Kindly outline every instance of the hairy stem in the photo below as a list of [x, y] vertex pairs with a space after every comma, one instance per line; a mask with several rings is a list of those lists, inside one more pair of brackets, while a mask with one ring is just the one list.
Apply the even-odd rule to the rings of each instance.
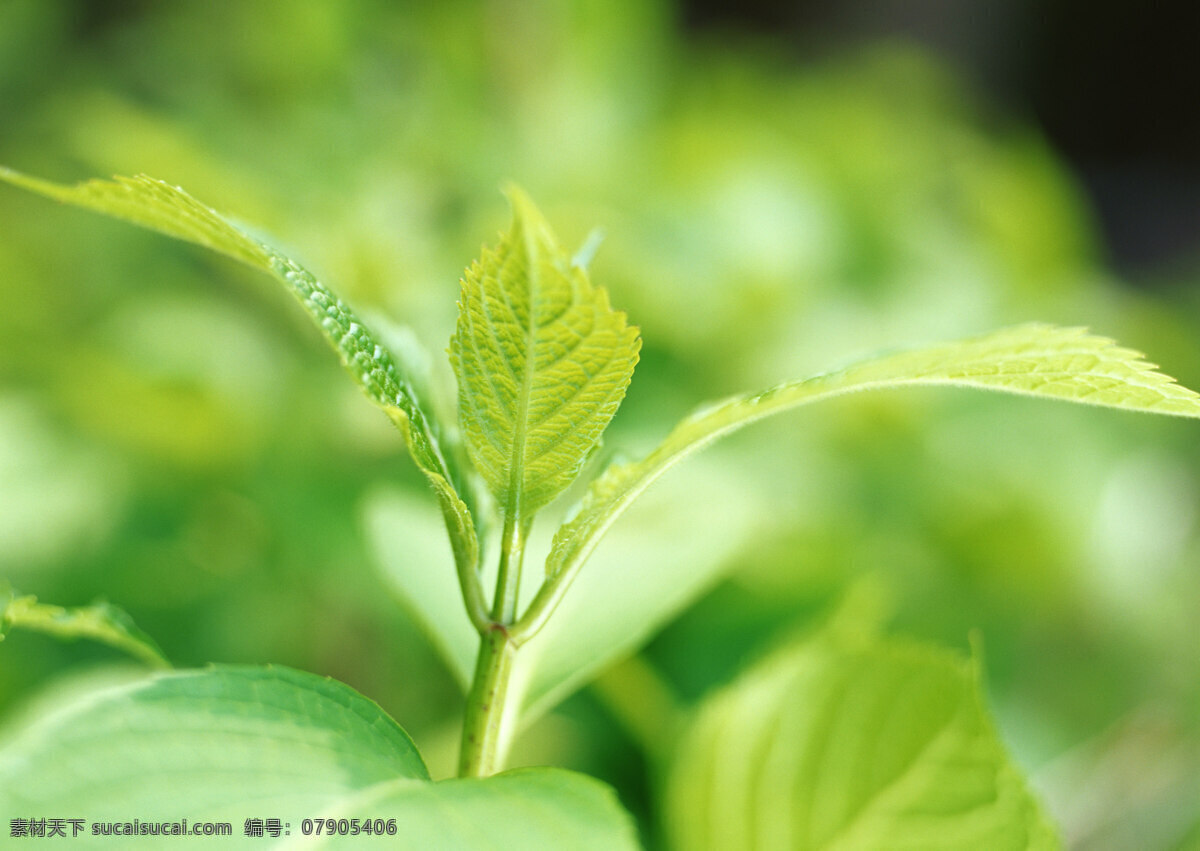
[[529, 640], [543, 628], [561, 601], [574, 576], [570, 574], [565, 581], [558, 576], [546, 580], [521, 618], [512, 629], [513, 636], [522, 642]]
[[510, 634], [509, 628], [516, 618], [524, 545], [528, 527], [510, 515], [506, 518], [501, 540], [501, 549], [497, 581], [490, 623], [480, 632], [481, 640], [473, 682], [465, 710], [459, 766], [459, 777], [482, 777], [490, 775], [501, 769], [506, 754], [508, 731], [514, 720], [508, 717], [508, 684], [519, 640]]
[[505, 710], [507, 701], [507, 687], [517, 646], [511, 639], [504, 626], [495, 623], [481, 638], [480, 649], [472, 688], [468, 696], [464, 720], [458, 777], [487, 777], [501, 768], [506, 755], [507, 743]]
[[483, 633], [491, 624], [479, 574], [478, 546], [474, 531], [465, 527], [459, 522], [461, 518], [455, 511], [448, 498], [440, 494], [440, 501], [452, 548], [460, 587], [468, 616], [477, 632]]

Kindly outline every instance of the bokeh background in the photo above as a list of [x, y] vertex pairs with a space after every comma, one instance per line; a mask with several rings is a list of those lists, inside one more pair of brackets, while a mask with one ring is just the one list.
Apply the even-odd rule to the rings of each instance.
[[[606, 444], [613, 452], [644, 450], [698, 402], [821, 371], [883, 348], [948, 339], [1031, 319], [1086, 326], [1144, 351], [1187, 385], [1200, 388], [1200, 224], [1197, 12], [1182, 2], [1156, 13], [1115, 3], [800, 2], [739, 4], [553, 0], [395, 4], [380, 0], [174, 3], [0, 1], [0, 163], [61, 181], [142, 171], [182, 185], [205, 202], [277, 237], [379, 326], [407, 326], [439, 362], [453, 326], [458, 274], [508, 219], [499, 185], [512, 178], [531, 191], [568, 245], [605, 229], [592, 274], [643, 330], [643, 359]], [[965, 650], [974, 634], [985, 653], [990, 702], [1005, 738], [1074, 848], [1200, 848], [1200, 458], [1195, 423], [946, 390], [847, 399], [764, 423], [709, 451], [695, 476], [718, 477], [723, 500], [755, 507], [735, 545], [717, 548], [725, 577], [638, 654], [528, 730], [516, 761], [564, 764], [613, 782], [652, 846], [662, 842], [661, 777], [630, 694], [646, 688], [687, 708], [782, 637], [818, 621], [863, 586], [884, 601], [890, 630]], [[387, 563], [364, 518], [380, 494], [426, 494], [394, 431], [350, 383], [299, 309], [269, 281], [214, 255], [4, 188], [0, 214], [0, 577], [48, 602], [77, 606], [102, 596], [127, 609], [178, 665], [271, 661], [338, 677], [379, 702], [417, 739], [437, 775], [451, 771], [462, 697], [433, 650], [396, 601]], [[125, 663], [109, 650], [13, 632], [0, 646], [0, 721], [63, 679]], [[678, 506], [698, 532], [730, 511], [712, 498]], [[669, 542], [647, 540], [647, 568], [673, 553]]]

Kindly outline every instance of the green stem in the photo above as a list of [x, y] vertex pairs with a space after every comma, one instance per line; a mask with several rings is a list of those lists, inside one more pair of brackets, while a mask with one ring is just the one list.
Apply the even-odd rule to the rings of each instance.
[[467, 700], [462, 737], [458, 777], [487, 777], [500, 769], [506, 755], [507, 743], [505, 711], [507, 699], [507, 689], [517, 645], [512, 641], [505, 627], [496, 623], [482, 636], [473, 685]]
[[509, 627], [516, 619], [520, 579], [527, 526], [511, 516], [507, 516], [505, 522], [501, 542], [501, 549], [495, 596], [493, 604], [492, 621]]
[[452, 548], [460, 587], [468, 616], [477, 632], [484, 632], [491, 624], [479, 574], [478, 545], [474, 530], [464, 525], [461, 517], [446, 494], [438, 494]]
[[467, 562], [457, 562], [457, 572], [466, 610], [469, 618], [476, 631], [481, 633], [489, 628], [492, 622], [489, 618], [477, 568]]
[[524, 547], [528, 526], [510, 515], [506, 517], [502, 534], [499, 566], [491, 619], [480, 633], [481, 639], [475, 672], [465, 711], [459, 766], [459, 777], [482, 777], [491, 775], [502, 767], [508, 742], [508, 730], [513, 720], [507, 716], [508, 683], [520, 641], [510, 634], [509, 627], [516, 618]]
[[563, 598], [569, 585], [569, 579], [573, 579], [573, 575], [569, 575], [565, 578], [560, 575], [546, 580], [521, 618], [512, 628], [512, 636], [522, 643], [529, 640], [543, 628]]

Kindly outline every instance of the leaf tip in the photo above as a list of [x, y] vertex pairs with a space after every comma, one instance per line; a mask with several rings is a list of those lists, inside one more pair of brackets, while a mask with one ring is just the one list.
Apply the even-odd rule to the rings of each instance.
[[509, 180], [502, 186], [502, 191], [509, 202], [512, 213], [512, 226], [509, 232], [509, 237], [523, 231], [537, 234], [549, 244], [557, 249], [557, 241], [551, 227], [539, 208], [528, 193], [521, 186]]

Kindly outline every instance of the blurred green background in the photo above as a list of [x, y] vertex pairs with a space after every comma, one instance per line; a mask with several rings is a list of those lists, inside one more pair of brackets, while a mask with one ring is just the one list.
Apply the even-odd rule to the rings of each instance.
[[[105, 4], [8, 0], [0, 5], [0, 163], [59, 181], [146, 171], [275, 236], [376, 324], [407, 326], [430, 349], [441, 377], [461, 270], [508, 220], [499, 186], [509, 178], [526, 186], [569, 245], [605, 229], [592, 275], [643, 330], [644, 350], [633, 385], [605, 443], [611, 452], [642, 452], [699, 402], [824, 370], [883, 348], [954, 338], [1029, 319], [1086, 326], [1144, 351], [1185, 384], [1200, 388], [1200, 264], [1195, 251], [1137, 267], [1141, 288], [1119, 281], [1079, 180], [1021, 109], [997, 104], [936, 54], [895, 38], [807, 52], [765, 33], [693, 24], [675, 5], [629, 1], [391, 4], [380, 0]], [[725, 578], [641, 653], [528, 730], [516, 760], [577, 767], [615, 784], [652, 845], [661, 840], [660, 777], [620, 696], [649, 675], [687, 707], [779, 639], [828, 614], [852, 587], [872, 586], [886, 602], [891, 630], [960, 648], [980, 637], [997, 723], [1074, 848], [1182, 848], [1200, 844], [1199, 435], [1189, 422], [946, 391], [854, 397], [759, 425], [707, 453], [731, 500], [753, 499], [759, 515], [726, 554]], [[5, 188], [0, 201], [0, 577], [47, 602], [76, 606], [102, 596], [127, 609], [178, 665], [271, 661], [337, 677], [376, 700], [413, 734], [439, 776], [451, 772], [462, 698], [432, 649], [399, 606], [363, 523], [365, 500], [385, 487], [426, 494], [394, 431], [349, 382], [299, 309], [268, 280], [199, 250]], [[60, 678], [124, 662], [106, 649], [14, 632], [0, 646], [0, 718]], [[704, 500], [678, 507], [700, 529], [728, 507]]]

